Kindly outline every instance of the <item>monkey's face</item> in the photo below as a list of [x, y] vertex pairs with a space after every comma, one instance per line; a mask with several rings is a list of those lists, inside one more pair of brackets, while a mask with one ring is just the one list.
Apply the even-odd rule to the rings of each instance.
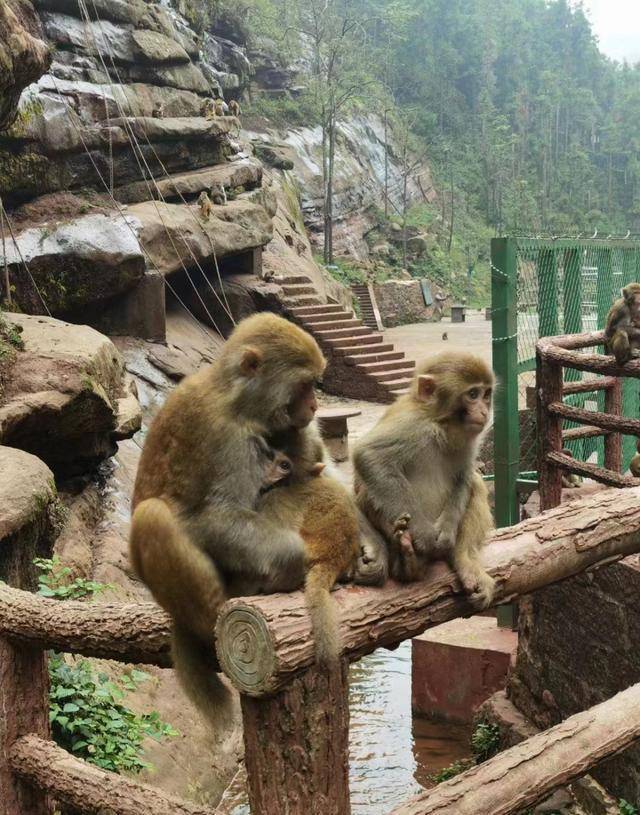
[[637, 324], [640, 320], [640, 284], [630, 284], [622, 290], [622, 292], [625, 303], [629, 309], [632, 321]]
[[491, 418], [493, 391], [492, 385], [485, 383], [478, 383], [472, 385], [463, 392], [461, 396], [459, 413], [467, 434], [472, 437], [477, 436], [485, 430]]
[[292, 398], [287, 406], [287, 414], [289, 418], [289, 423], [291, 427], [301, 429], [309, 425], [314, 418], [318, 408], [318, 404], [315, 392], [315, 383], [307, 381], [300, 384], [295, 388]]

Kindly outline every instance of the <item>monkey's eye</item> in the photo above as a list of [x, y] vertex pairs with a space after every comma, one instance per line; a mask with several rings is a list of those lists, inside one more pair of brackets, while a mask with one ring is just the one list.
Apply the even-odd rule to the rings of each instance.
[[475, 387], [469, 390], [467, 394], [468, 396], [471, 400], [476, 400], [480, 396], [480, 392], [479, 388]]
[[286, 472], [290, 472], [292, 468], [291, 462], [287, 461], [282, 461], [280, 464], [281, 471], [282, 470]]
[[319, 389], [322, 388], [323, 382], [323, 380], [321, 379], [316, 379], [313, 383], [314, 388], [315, 388]]

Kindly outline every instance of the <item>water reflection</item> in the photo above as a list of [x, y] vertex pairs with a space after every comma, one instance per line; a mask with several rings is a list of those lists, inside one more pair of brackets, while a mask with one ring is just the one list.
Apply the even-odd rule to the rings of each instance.
[[406, 640], [395, 652], [380, 650], [354, 664], [350, 673], [350, 775], [352, 810], [354, 815], [381, 815], [425, 787], [433, 786], [428, 777], [456, 760], [469, 756], [470, 731], [466, 727], [438, 724], [422, 719], [411, 720], [411, 642]]

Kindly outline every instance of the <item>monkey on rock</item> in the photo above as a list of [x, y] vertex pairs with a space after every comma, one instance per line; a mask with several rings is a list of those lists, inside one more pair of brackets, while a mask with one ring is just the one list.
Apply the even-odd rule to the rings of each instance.
[[391, 575], [399, 580], [410, 581], [423, 578], [429, 560], [447, 559], [476, 606], [485, 607], [491, 603], [495, 582], [480, 563], [480, 551], [488, 532], [493, 528], [486, 487], [476, 468], [478, 446], [491, 421], [494, 378], [492, 371], [483, 360], [471, 354], [459, 352], [444, 352], [429, 359], [419, 367], [409, 391], [390, 406], [379, 422], [357, 445], [354, 451], [355, 489], [358, 505], [387, 541]]

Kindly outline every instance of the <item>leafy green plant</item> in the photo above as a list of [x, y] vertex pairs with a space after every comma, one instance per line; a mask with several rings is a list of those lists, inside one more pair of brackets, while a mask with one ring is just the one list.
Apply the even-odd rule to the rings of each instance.
[[619, 815], [638, 815], [639, 811], [637, 807], [631, 804], [624, 799], [620, 799], [618, 803], [619, 803]]
[[474, 762], [470, 759], [462, 759], [454, 762], [446, 767], [431, 775], [430, 778], [433, 782], [438, 783], [448, 780], [464, 772], [472, 766]]
[[138, 716], [124, 704], [125, 690], [134, 690], [150, 677], [146, 673], [134, 670], [122, 677], [119, 682], [113, 681], [104, 673], [95, 673], [87, 660], [69, 664], [60, 654], [53, 654], [49, 662], [50, 688], [50, 720], [55, 741], [65, 749], [105, 770], [137, 773], [151, 766], [141, 759], [143, 738], [147, 736], [157, 740], [179, 734], [169, 725], [162, 722], [156, 711]]
[[499, 751], [500, 743], [500, 731], [497, 725], [484, 722], [480, 722], [476, 727], [471, 737], [471, 744], [473, 752], [477, 762], [480, 763], [492, 757]]
[[71, 568], [62, 565], [57, 555], [50, 559], [40, 558], [34, 559], [34, 564], [40, 569], [41, 573], [38, 578], [38, 593], [43, 596], [63, 600], [84, 598], [93, 596], [113, 587], [109, 584], [105, 584], [77, 577], [73, 579]]

